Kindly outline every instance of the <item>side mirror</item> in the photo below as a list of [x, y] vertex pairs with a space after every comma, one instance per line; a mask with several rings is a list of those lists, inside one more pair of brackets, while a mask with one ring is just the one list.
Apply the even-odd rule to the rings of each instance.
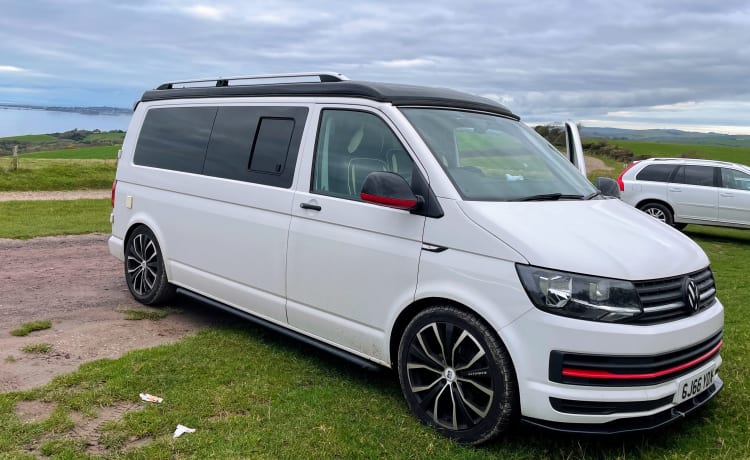
[[596, 188], [600, 190], [603, 195], [618, 198], [620, 198], [620, 192], [618, 184], [614, 179], [607, 177], [597, 177], [594, 184]]
[[402, 176], [392, 172], [388, 172], [377, 171], [371, 173], [365, 178], [360, 195], [363, 201], [410, 211], [418, 209], [423, 201], [413, 193], [410, 186]]

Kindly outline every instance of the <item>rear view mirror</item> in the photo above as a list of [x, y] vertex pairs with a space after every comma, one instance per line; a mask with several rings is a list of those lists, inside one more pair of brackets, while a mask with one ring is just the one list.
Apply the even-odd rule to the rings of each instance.
[[619, 187], [617, 183], [614, 179], [607, 177], [598, 177], [595, 181], [595, 186], [603, 195], [618, 198], [620, 198], [620, 192]]
[[409, 185], [403, 177], [393, 172], [385, 172], [377, 171], [369, 174], [365, 179], [362, 188], [360, 196], [363, 201], [396, 208], [406, 210], [415, 210], [421, 205], [422, 200], [414, 194]]

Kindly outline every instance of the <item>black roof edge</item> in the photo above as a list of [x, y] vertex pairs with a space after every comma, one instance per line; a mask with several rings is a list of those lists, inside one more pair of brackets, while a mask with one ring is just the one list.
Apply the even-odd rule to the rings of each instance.
[[490, 99], [449, 89], [421, 86], [355, 81], [335, 81], [330, 82], [258, 84], [254, 85], [213, 86], [178, 88], [162, 88], [146, 91], [141, 98], [140, 102], [181, 99], [234, 97], [342, 97], [363, 98], [379, 102], [386, 102], [398, 106], [419, 106], [453, 108], [493, 113], [519, 120], [521, 118], [501, 104]]

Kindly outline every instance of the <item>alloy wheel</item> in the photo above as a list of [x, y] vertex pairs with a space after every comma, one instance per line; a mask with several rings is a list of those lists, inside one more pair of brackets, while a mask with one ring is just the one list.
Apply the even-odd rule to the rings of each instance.
[[663, 222], [666, 222], [666, 217], [664, 212], [660, 209], [654, 207], [650, 207], [645, 210], [647, 214]]
[[153, 290], [158, 278], [159, 262], [159, 255], [158, 250], [153, 240], [147, 235], [141, 233], [132, 238], [127, 256], [126, 265], [126, 269], [131, 281], [132, 289], [140, 296], [145, 296]]
[[490, 358], [478, 340], [466, 330], [452, 323], [446, 322], [433, 322], [420, 329], [411, 342], [408, 352], [406, 366], [409, 386], [418, 403], [435, 424], [451, 430], [466, 430], [474, 427], [483, 421], [491, 410], [494, 394], [493, 376], [490, 370]]

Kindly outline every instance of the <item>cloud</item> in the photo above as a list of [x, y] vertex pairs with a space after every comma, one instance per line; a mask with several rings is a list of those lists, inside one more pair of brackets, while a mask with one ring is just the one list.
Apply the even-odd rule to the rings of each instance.
[[0, 65], [0, 72], [23, 72], [27, 71], [25, 69], [14, 66], [6, 65]]
[[[750, 5], [744, 0], [663, 2], [539, 0], [533, 2], [466, 0], [459, 5], [450, 0], [402, 1], [270, 0], [266, 1], [226, 0], [211, 2], [204, 0], [77, 0], [73, 3], [45, 0], [17, 2], [0, 17], [0, 55], [8, 65], [0, 67], [4, 85], [21, 87], [34, 81], [71, 105], [115, 105], [128, 107], [145, 90], [167, 80], [204, 76], [279, 73], [325, 69], [342, 72], [354, 79], [448, 87], [490, 97], [501, 102], [527, 120], [557, 117], [621, 121], [625, 112], [663, 124], [692, 117], [696, 125], [740, 126], [748, 120], [741, 111], [732, 109], [750, 101], [750, 88], [746, 83], [750, 60]], [[730, 107], [709, 109], [724, 100]], [[34, 71], [13, 71], [6, 68], [30, 69]], [[83, 86], [90, 91], [70, 91]]]
[[44, 92], [44, 90], [34, 88], [14, 87], [4, 87], [0, 86], [0, 94], [6, 94], [6, 95], [10, 94], [17, 95], [15, 94], [32, 95], [39, 94]]
[[221, 21], [225, 16], [225, 12], [221, 9], [212, 6], [204, 5], [195, 5], [187, 7], [182, 10], [189, 15], [202, 19], [205, 19], [213, 21]]
[[485, 97], [500, 103], [507, 106], [513, 104], [514, 100], [514, 97], [510, 95], [487, 94], [481, 94], [481, 96]]
[[416, 58], [412, 59], [398, 59], [387, 61], [376, 61], [375, 64], [388, 68], [398, 68], [402, 69], [406, 68], [421, 67], [433, 65], [434, 61], [428, 59], [420, 58]]
[[651, 110], [660, 111], [683, 111], [694, 110], [704, 104], [693, 101], [686, 101], [672, 104], [660, 105], [651, 106]]

